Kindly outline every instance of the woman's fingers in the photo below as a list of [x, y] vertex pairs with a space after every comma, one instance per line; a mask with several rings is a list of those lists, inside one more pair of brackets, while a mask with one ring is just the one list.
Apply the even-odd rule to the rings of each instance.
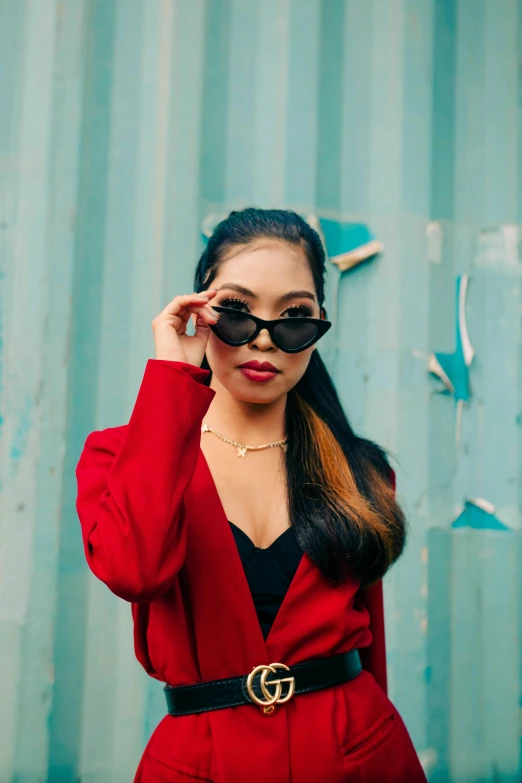
[[176, 315], [186, 321], [191, 313], [203, 312], [206, 311], [211, 316], [218, 315], [209, 307], [205, 309], [205, 305], [215, 296], [216, 291], [214, 290], [207, 293], [205, 292], [176, 296], [164, 309], [161, 315]]
[[178, 317], [185, 325], [191, 314], [201, 315], [202, 319], [206, 322], [211, 323], [215, 323], [219, 316], [211, 308], [206, 306], [210, 299], [215, 296], [216, 290], [211, 291], [184, 295], [178, 295], [172, 300], [167, 305], [157, 318], [157, 320], [168, 320], [173, 317]]
[[[182, 361], [187, 360], [199, 367], [209, 333], [209, 326], [217, 322], [219, 315], [213, 311], [209, 305], [210, 300], [216, 295], [216, 289], [207, 291], [175, 296], [152, 322], [156, 349], [156, 358], [161, 358]], [[195, 317], [195, 335], [191, 336], [186, 334], [187, 323], [191, 314]]]
[[181, 295], [177, 296], [167, 304], [161, 314], [162, 315], [179, 315], [184, 310], [191, 307], [200, 306], [207, 303], [209, 301], [209, 297], [205, 294], [190, 294], [186, 295]]

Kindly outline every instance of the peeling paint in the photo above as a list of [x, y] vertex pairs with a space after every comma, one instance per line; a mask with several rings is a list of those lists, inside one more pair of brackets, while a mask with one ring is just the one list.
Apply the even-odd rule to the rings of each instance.
[[521, 262], [520, 255], [520, 227], [516, 225], [505, 225], [495, 228], [485, 228], [480, 231], [478, 239], [478, 247], [477, 252], [478, 262], [479, 266], [502, 267], [508, 266], [515, 267], [519, 266]]
[[466, 500], [462, 511], [457, 518], [452, 524], [452, 528], [456, 529], [468, 527], [477, 530], [496, 530], [509, 531], [508, 526], [502, 523], [495, 515], [495, 506], [488, 501], [482, 498]]
[[434, 221], [428, 223], [426, 227], [427, 253], [427, 258], [430, 263], [438, 264], [442, 264], [442, 259], [444, 239], [444, 235], [441, 223]]
[[341, 272], [349, 270], [361, 263], [370, 259], [383, 252], [384, 245], [365, 224], [352, 222], [345, 222], [312, 215], [308, 217], [308, 222], [317, 230], [321, 237], [329, 260], [338, 267]]

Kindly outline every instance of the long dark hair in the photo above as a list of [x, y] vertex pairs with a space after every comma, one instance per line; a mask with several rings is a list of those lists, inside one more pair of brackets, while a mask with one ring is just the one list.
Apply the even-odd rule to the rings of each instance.
[[[355, 434], [346, 416], [332, 380], [318, 350], [314, 350], [304, 376], [288, 394], [285, 412], [285, 426], [288, 443], [286, 458], [289, 514], [299, 543], [328, 579], [337, 585], [349, 576], [366, 585], [379, 580], [401, 553], [405, 543], [406, 527], [404, 515], [395, 498], [394, 475], [383, 447]], [[290, 210], [249, 208], [241, 211], [234, 211], [215, 228], [199, 261], [195, 273], [194, 290], [198, 292], [210, 287], [227, 249], [265, 238], [277, 239], [302, 248], [310, 265], [319, 305], [324, 310], [325, 253], [318, 233], [299, 215]], [[211, 370], [205, 355], [202, 368]]]

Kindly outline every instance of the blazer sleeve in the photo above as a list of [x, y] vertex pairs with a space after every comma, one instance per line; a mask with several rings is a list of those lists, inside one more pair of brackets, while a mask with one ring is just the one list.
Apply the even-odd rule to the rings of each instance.
[[[385, 629], [383, 593], [383, 584], [381, 580], [361, 592], [360, 601], [368, 610], [370, 617], [370, 629], [372, 633], [372, 644], [360, 650], [361, 660], [364, 669], [370, 672], [386, 694], [388, 693], [387, 682], [387, 675]], [[391, 482], [394, 490], [396, 490], [396, 473], [391, 469]]]
[[121, 598], [132, 602], [149, 601], [167, 591], [172, 585], [185, 559], [186, 529], [183, 523], [183, 497], [195, 471], [200, 448], [201, 422], [216, 392], [203, 384], [210, 372], [184, 362], [148, 359], [142, 380], [128, 425], [92, 432], [87, 438], [76, 469], [77, 491], [76, 508], [81, 525], [84, 549], [88, 564], [93, 573]]

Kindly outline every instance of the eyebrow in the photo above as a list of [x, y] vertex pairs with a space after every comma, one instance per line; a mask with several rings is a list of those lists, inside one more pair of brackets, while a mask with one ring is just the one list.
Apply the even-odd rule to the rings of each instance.
[[[295, 298], [306, 298], [316, 302], [316, 297], [312, 292], [305, 290], [291, 290], [277, 299], [278, 302], [283, 302], [291, 300]], [[226, 289], [233, 290], [246, 296], [248, 296], [254, 299], [258, 299], [257, 295], [246, 287], [233, 283], [225, 283], [218, 290]]]

